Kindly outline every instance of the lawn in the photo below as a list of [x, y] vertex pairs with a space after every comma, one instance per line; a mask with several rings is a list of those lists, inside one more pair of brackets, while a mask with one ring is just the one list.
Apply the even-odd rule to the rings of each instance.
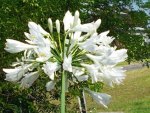
[[[91, 111], [92, 113], [103, 112], [116, 112], [133, 113], [150, 113], [150, 68], [143, 68], [143, 69], [131, 71], [128, 71], [127, 74], [126, 78], [123, 84], [124, 85], [115, 86], [114, 88], [110, 88], [105, 86], [103, 92], [105, 92], [111, 95], [112, 97], [111, 103], [109, 104], [108, 109], [105, 109], [95, 103], [92, 99], [88, 99], [87, 102], [88, 106], [87, 104], [88, 111]], [[86, 98], [90, 98], [88, 95]]]

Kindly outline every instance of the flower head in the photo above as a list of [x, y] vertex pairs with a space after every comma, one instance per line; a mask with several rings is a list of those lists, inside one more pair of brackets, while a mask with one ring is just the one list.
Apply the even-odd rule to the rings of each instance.
[[[20, 60], [12, 66], [17, 66], [12, 69], [2, 69], [6, 74], [6, 78], [5, 80], [13, 82], [19, 82], [21, 87], [25, 88], [29, 88], [39, 77], [43, 77], [43, 79], [48, 79], [48, 81], [45, 85], [47, 91], [50, 91], [56, 87], [58, 90], [61, 82], [62, 82], [62, 87], [61, 85], [62, 92], [71, 90], [69, 88], [75, 87], [78, 91], [85, 90], [89, 93], [96, 102], [102, 105], [107, 108], [107, 106], [110, 100], [111, 96], [107, 94], [95, 92], [90, 90], [91, 86], [97, 89], [97, 84], [106, 84], [112, 87], [114, 83], [115, 84], [121, 84], [125, 77], [124, 71], [121, 67], [117, 67], [117, 64], [127, 59], [127, 49], [117, 49], [117, 47], [111, 47], [111, 43], [112, 43], [115, 37], [108, 36], [109, 31], [101, 32], [103, 33], [98, 34], [97, 31], [102, 21], [99, 19], [93, 22], [89, 23], [82, 24], [79, 17], [79, 13], [77, 10], [73, 16], [70, 12], [71, 11], [67, 11], [63, 19], [63, 25], [65, 30], [61, 31], [60, 26], [62, 26], [59, 20], [56, 20], [55, 26], [56, 30], [53, 31], [53, 24], [50, 18], [48, 20], [48, 25], [50, 33], [44, 30], [40, 25], [33, 22], [29, 22], [28, 25], [29, 29], [29, 33], [24, 33], [26, 37], [25, 41], [26, 43], [10, 39], [7, 39], [5, 50], [11, 53], [16, 53], [24, 51], [24, 54]], [[55, 35], [54, 31], [57, 31], [57, 35]], [[68, 76], [64, 75], [68, 73]]]

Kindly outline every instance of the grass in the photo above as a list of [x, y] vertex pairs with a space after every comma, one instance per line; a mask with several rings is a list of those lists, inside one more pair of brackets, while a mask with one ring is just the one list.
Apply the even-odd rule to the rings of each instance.
[[117, 65], [120, 66], [128, 65], [128, 62], [125, 61], [120, 63]]
[[150, 113], [150, 68], [143, 68], [143, 69], [131, 71], [127, 72], [127, 76], [124, 82], [124, 85], [115, 86], [114, 88], [110, 88], [105, 86], [103, 92], [105, 92], [111, 95], [112, 97], [111, 103], [107, 106], [110, 107], [107, 109], [103, 108], [96, 103], [89, 97], [86, 98], [88, 98], [87, 102], [88, 106], [87, 104], [88, 111], [92, 111], [92, 113], [103, 112], [116, 112], [133, 113]]

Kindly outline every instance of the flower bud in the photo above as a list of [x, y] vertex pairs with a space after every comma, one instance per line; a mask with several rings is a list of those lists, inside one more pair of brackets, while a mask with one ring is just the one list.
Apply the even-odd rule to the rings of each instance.
[[77, 10], [75, 13], [73, 26], [76, 26], [78, 22], [79, 16], [79, 12]]
[[56, 28], [58, 33], [60, 33], [60, 24], [59, 20], [56, 20]]
[[48, 26], [51, 33], [53, 32], [53, 26], [51, 18], [49, 18], [48, 21]]
[[100, 25], [101, 23], [101, 19], [98, 19], [95, 23], [96, 30]]

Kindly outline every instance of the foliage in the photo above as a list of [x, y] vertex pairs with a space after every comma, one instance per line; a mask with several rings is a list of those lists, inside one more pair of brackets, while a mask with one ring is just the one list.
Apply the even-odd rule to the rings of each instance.
[[[50, 112], [46, 110], [50, 110], [54, 112], [59, 111], [58, 107], [60, 106], [54, 104], [49, 103], [49, 100], [46, 100], [45, 97], [50, 94], [44, 93], [46, 92], [40, 84], [40, 82], [36, 83], [42, 87], [32, 88], [29, 90], [21, 91], [17, 88], [11, 83], [7, 83], [4, 79], [5, 77], [3, 76], [2, 67], [5, 67], [17, 57], [19, 57], [15, 54], [11, 55], [5, 52], [3, 48], [5, 47], [4, 42], [5, 44], [6, 38], [10, 38], [19, 40], [23, 40], [24, 39], [23, 32], [28, 30], [27, 29], [27, 25], [28, 21], [34, 21], [41, 24], [43, 26], [47, 26], [47, 17], [48, 19], [50, 17], [55, 20], [61, 18], [66, 10], [66, 5], [67, 1], [57, 0], [12, 0], [1, 0], [0, 9], [0, 38], [1, 42], [0, 47], [0, 74], [1, 78], [0, 83], [1, 87], [0, 94], [0, 109], [1, 107], [0, 112], [8, 113], [17, 112]], [[48, 27], [44, 28], [48, 30]], [[75, 0], [73, 1], [75, 4]], [[58, 93], [57, 96], [59, 96]], [[55, 95], [57, 94], [52, 94]]]
[[[144, 31], [144, 33], [148, 33], [149, 35], [149, 29], [147, 28], [149, 16], [144, 12], [142, 11], [133, 11], [130, 5], [133, 1], [132, 2], [128, 0], [125, 1], [121, 0], [93, 0], [91, 1], [87, 0], [81, 5], [83, 5], [82, 8], [83, 12], [84, 10], [87, 11], [84, 15], [88, 16], [88, 20], [95, 20], [99, 18], [103, 19], [102, 20], [102, 24], [100, 28], [100, 30], [105, 30], [109, 29], [110, 31], [110, 35], [114, 36], [117, 40], [114, 41], [114, 45], [115, 45], [119, 48], [124, 48], [128, 49], [128, 61], [129, 63], [134, 60], [139, 60], [148, 59], [150, 56], [150, 45], [145, 44], [144, 40], [144, 36], [142, 35], [143, 32], [139, 31], [137, 32], [142, 34], [136, 36], [137, 30], [136, 32], [135, 27], [141, 27], [145, 29]], [[149, 2], [143, 6], [147, 7]]]

